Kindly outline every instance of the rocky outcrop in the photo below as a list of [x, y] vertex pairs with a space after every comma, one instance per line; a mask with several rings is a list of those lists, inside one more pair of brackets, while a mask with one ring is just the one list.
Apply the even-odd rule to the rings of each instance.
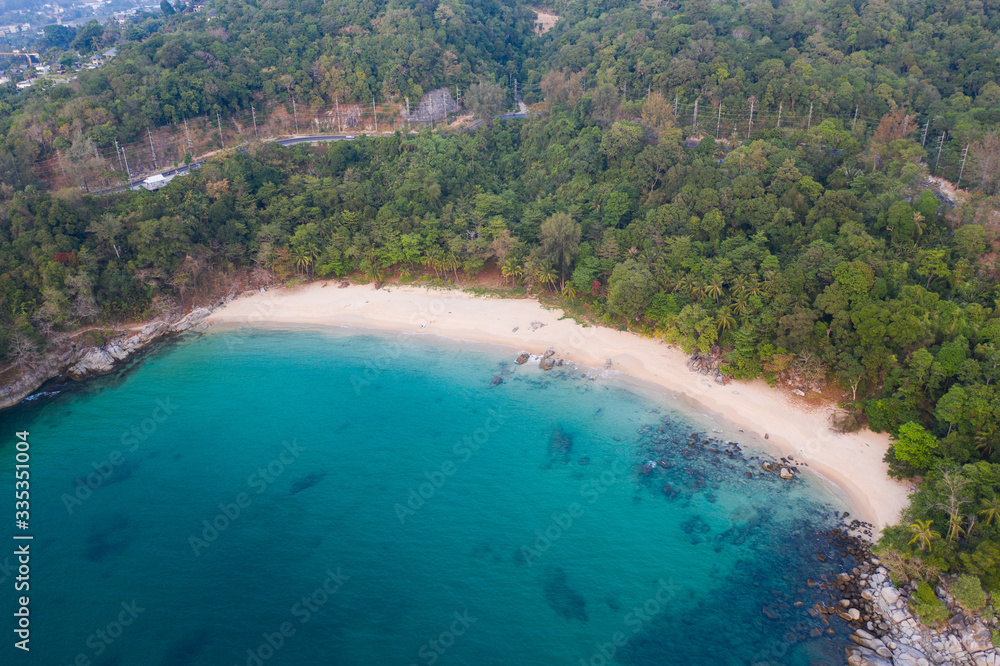
[[866, 629], [857, 629], [851, 637], [855, 644], [846, 649], [848, 666], [930, 666], [944, 664], [960, 666], [1000, 666], [1000, 650], [992, 645], [990, 629], [978, 618], [967, 616], [954, 606], [950, 609], [954, 614], [945, 626], [938, 628], [928, 628], [910, 613], [907, 593], [915, 589], [908, 585], [902, 591], [895, 588], [883, 567], [877, 566], [873, 573], [860, 575], [862, 605], [868, 606], [862, 611], [872, 618], [867, 622]]
[[210, 314], [213, 308], [203, 307], [194, 310], [174, 323], [164, 321], [152, 322], [134, 331], [110, 341], [102, 347], [91, 347], [69, 350], [45, 356], [33, 369], [24, 373], [19, 380], [0, 388], [0, 409], [13, 406], [36, 391], [43, 383], [64, 375], [77, 380], [109, 372], [114, 369], [122, 362], [158, 339], [188, 330], [200, 323]]

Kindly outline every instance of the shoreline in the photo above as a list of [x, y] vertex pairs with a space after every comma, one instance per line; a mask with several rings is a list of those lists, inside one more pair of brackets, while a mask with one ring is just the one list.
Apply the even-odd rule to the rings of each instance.
[[897, 522], [908, 503], [909, 485], [890, 478], [882, 458], [890, 443], [889, 436], [867, 430], [839, 435], [827, 426], [833, 406], [813, 407], [797, 403], [760, 380], [721, 385], [686, 367], [688, 355], [657, 340], [607, 328], [581, 325], [563, 315], [561, 310], [546, 308], [533, 299], [505, 299], [478, 297], [461, 291], [392, 285], [376, 290], [370, 285], [353, 285], [342, 288], [332, 281], [311, 283], [291, 289], [281, 288], [239, 297], [216, 309], [203, 321], [211, 327], [274, 328], [285, 326], [342, 326], [430, 334], [453, 339], [496, 344], [539, 355], [553, 348], [557, 357], [584, 366], [603, 368], [609, 360], [613, 370], [684, 397], [691, 407], [711, 419], [720, 418], [736, 426], [778, 456], [791, 456], [842, 492], [855, 516], [872, 524], [877, 535], [885, 526]]

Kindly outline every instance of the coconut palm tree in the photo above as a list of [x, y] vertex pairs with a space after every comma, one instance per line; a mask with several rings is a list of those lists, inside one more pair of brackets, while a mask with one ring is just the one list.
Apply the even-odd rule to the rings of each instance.
[[994, 523], [1000, 523], [1000, 496], [994, 495], [988, 499], [984, 499], [981, 505], [982, 509], [979, 513], [984, 519], [988, 525], [992, 525]]
[[717, 327], [720, 331], [725, 330], [729, 330], [736, 325], [736, 321], [732, 314], [731, 309], [727, 306], [720, 309], [716, 318], [716, 323]]
[[949, 527], [947, 537], [949, 541], [959, 540], [968, 533], [963, 524], [963, 516], [956, 514], [949, 515]]
[[439, 275], [438, 270], [437, 263], [432, 253], [428, 252], [423, 255], [421, 260], [421, 264], [426, 268], [430, 268], [434, 270], [436, 275]]
[[577, 295], [576, 289], [572, 282], [567, 282], [563, 288], [562, 293], [563, 297], [569, 300], [575, 299]]
[[451, 270], [455, 279], [457, 279], [457, 271], [460, 263], [457, 257], [454, 253], [450, 253], [444, 260], [445, 273], [447, 277], [447, 271]]
[[702, 299], [706, 296], [704, 281], [700, 278], [693, 278], [690, 283], [690, 293], [692, 299], [698, 301]]
[[537, 269], [537, 280], [547, 285], [552, 288], [554, 284], [559, 278], [558, 274], [550, 265], [543, 265]]
[[749, 308], [749, 303], [747, 299], [742, 297], [736, 299], [733, 303], [733, 308], [740, 316], [744, 315]]
[[705, 289], [706, 294], [713, 297], [717, 304], [724, 291], [723, 282], [722, 278], [717, 274], [712, 277]]
[[995, 449], [997, 428], [996, 424], [992, 424], [982, 428], [975, 436], [974, 440], [976, 449], [982, 452], [983, 457], [987, 458], [991, 456]]
[[915, 523], [909, 526], [909, 530], [915, 536], [909, 541], [910, 546], [916, 542], [921, 550], [929, 550], [933, 541], [941, 538], [940, 533], [931, 529], [933, 521], [917, 519]]

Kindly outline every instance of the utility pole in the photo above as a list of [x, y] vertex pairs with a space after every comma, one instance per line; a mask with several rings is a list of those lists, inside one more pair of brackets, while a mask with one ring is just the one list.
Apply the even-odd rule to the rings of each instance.
[[755, 98], [751, 97], [751, 101], [749, 118], [747, 136], [748, 140], [752, 131], [753, 111], [754, 113]]
[[128, 176], [129, 183], [128, 184], [129, 189], [131, 189], [132, 183], [132, 178], [130, 168], [127, 159], [127, 153], [125, 148], [123, 145], [122, 150], [122, 154], [124, 157], [125, 162], [125, 166]]
[[852, 132], [854, 131], [857, 119], [858, 111], [858, 107], [856, 104], [856, 110], [855, 108], [854, 116], [852, 122]]
[[945, 136], [947, 132], [945, 131], [939, 137], [937, 154], [934, 171], [935, 175], [937, 171], [941, 153], [943, 148], [943, 143]]
[[217, 119], [218, 127], [220, 135], [220, 141], [223, 149], [225, 149], [224, 139], [223, 132], [221, 125], [221, 115], [217, 110]]
[[679, 95], [675, 95], [674, 110], [674, 118], [676, 121], [678, 110]]
[[970, 143], [969, 145], [968, 143], [962, 152], [962, 159], [961, 164], [960, 171], [956, 185], [956, 189], [958, 189], [964, 172], [964, 168]]
[[154, 163], [154, 169], [158, 169], [154, 146], [152, 141], [150, 129], [147, 126], [147, 133], [151, 149], [151, 152]]
[[120, 170], [125, 170], [124, 164], [122, 163], [122, 159], [119, 146], [116, 138], [115, 140], [116, 156], [118, 157], [120, 166]]
[[809, 115], [807, 125], [807, 130], [811, 128], [811, 119], [813, 111], [813, 103], [810, 104], [810, 108]]
[[722, 108], [723, 104], [720, 101], [718, 113], [717, 128], [717, 139], [721, 138], [720, 137], [721, 119]]
[[255, 111], [255, 107], [251, 106], [252, 113], [255, 132], [255, 137], [259, 138], [257, 125]]
[[[378, 131], [377, 120], [377, 114], [374, 95], [372, 97], [373, 112], [374, 126], [374, 130], [377, 134]], [[442, 93], [442, 97], [443, 95], [445, 93]]]
[[930, 120], [929, 118], [925, 125], [922, 138], [921, 146], [924, 147], [926, 142], [927, 134], [929, 127]]
[[295, 101], [293, 95], [291, 98], [293, 106], [293, 119], [294, 119], [296, 135], [300, 134], [299, 133], [299, 129], [297, 121], [297, 113]]
[[61, 157], [61, 153], [57, 148], [57, 156], [61, 171], [62, 171], [64, 177], [68, 181], [69, 179], [65, 171], [65, 170]]
[[692, 131], [695, 132], [697, 131], [698, 103], [699, 104], [700, 97], [696, 99], [694, 105], [693, 118]]
[[343, 125], [339, 110], [339, 95], [335, 97], [336, 111], [338, 122], [339, 131], [343, 131]]
[[187, 120], [185, 116], [184, 120], [185, 130], [189, 151], [189, 152], [193, 153], [193, 144], [190, 137]]
[[778, 115], [776, 128], [780, 129], [780, 125], [782, 112], [783, 108], [783, 102], [779, 102], [779, 111]]

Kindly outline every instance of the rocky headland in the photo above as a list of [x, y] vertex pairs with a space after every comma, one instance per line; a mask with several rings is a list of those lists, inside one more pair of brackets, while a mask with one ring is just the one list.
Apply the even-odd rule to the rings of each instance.
[[15, 381], [0, 387], [0, 410], [17, 404], [37, 391], [45, 382], [62, 377], [78, 380], [111, 372], [122, 363], [156, 341], [188, 330], [203, 322], [213, 310], [214, 306], [197, 308], [175, 321], [165, 320], [151, 322], [122, 334], [101, 346], [89, 346], [59, 350], [45, 355], [31, 368], [27, 370]]

